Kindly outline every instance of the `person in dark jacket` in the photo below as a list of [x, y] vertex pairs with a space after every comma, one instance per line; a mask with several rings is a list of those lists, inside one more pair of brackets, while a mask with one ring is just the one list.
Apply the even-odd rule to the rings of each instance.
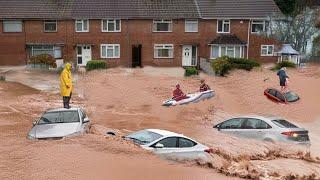
[[207, 91], [212, 89], [206, 84], [204, 79], [201, 79], [200, 82], [200, 92], [202, 92]]
[[286, 74], [285, 70], [287, 69], [284, 67], [280, 69], [277, 74], [279, 77], [280, 84], [281, 90], [282, 91], [284, 92], [285, 91], [287, 86], [285, 85], [287, 85], [286, 80], [287, 82], [287, 78], [289, 78]]

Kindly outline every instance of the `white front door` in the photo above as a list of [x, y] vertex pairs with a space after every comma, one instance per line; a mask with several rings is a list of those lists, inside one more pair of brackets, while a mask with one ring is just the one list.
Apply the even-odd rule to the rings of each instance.
[[183, 45], [182, 56], [182, 66], [192, 66], [192, 45]]
[[77, 62], [78, 66], [86, 66], [87, 62], [92, 60], [91, 50], [91, 46], [89, 45], [85, 45], [81, 46], [77, 46]]

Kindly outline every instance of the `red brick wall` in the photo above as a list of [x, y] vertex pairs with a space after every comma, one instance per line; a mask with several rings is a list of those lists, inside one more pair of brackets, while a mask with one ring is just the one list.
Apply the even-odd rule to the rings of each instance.
[[26, 55], [25, 50], [25, 39], [24, 32], [18, 33], [7, 33], [3, 32], [3, 23], [0, 19], [0, 65], [18, 65], [25, 64]]
[[[58, 32], [44, 32], [44, 27], [43, 20], [27, 20], [23, 22], [25, 27], [23, 33], [3, 33], [2, 28], [2, 23], [0, 23], [0, 64], [12, 64], [10, 65], [24, 64], [26, 58], [25, 43], [64, 43], [63, 52], [63, 59], [76, 61], [76, 44], [92, 44], [92, 59], [101, 59], [100, 54], [100, 44], [120, 44], [120, 59], [105, 59], [109, 66], [123, 66], [130, 67], [132, 63], [132, 45], [137, 44], [142, 44], [142, 65], [167, 66], [181, 66], [182, 62], [182, 44], [198, 44], [198, 57], [210, 58], [210, 48], [209, 43], [218, 36], [217, 29], [217, 20], [199, 20], [199, 33], [185, 33], [185, 20], [173, 20], [173, 28], [172, 32], [163, 33], [157, 32], [152, 32], [153, 20], [121, 20], [121, 32], [101, 32], [101, 20], [90, 20], [89, 32], [75, 32], [75, 24], [74, 20], [70, 20], [58, 21]], [[276, 57], [261, 57], [260, 54], [262, 44], [268, 45], [277, 43], [275, 41], [263, 38], [250, 33], [250, 44], [249, 57], [257, 59], [264, 62], [269, 61], [276, 61]], [[174, 58], [170, 59], [154, 59], [154, 44], [174, 44]], [[231, 20], [231, 33], [235, 34], [244, 41], [248, 41], [248, 25], [249, 21]]]

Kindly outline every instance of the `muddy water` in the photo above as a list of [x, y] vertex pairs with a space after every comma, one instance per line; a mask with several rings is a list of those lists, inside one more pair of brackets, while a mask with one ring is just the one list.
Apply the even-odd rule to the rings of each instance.
[[[85, 107], [96, 129], [91, 134], [75, 138], [58, 141], [28, 141], [24, 138], [31, 127], [32, 121], [48, 108], [61, 107], [61, 98], [57, 95], [38, 91], [19, 84], [5, 83], [0, 83], [0, 96], [4, 103], [0, 107], [1, 116], [0, 121], [0, 175], [1, 179], [114, 179], [230, 179], [224, 174], [246, 178], [254, 178], [269, 179], [290, 177], [319, 178], [319, 158], [315, 158], [320, 148], [318, 139], [320, 134], [317, 127], [318, 123], [315, 119], [319, 116], [320, 109], [317, 105], [320, 99], [316, 91], [320, 87], [319, 70], [316, 66], [303, 70], [289, 70], [288, 74], [291, 78], [290, 88], [298, 93], [303, 98], [299, 102], [289, 105], [276, 104], [268, 100], [263, 96], [263, 92], [266, 87], [277, 86], [278, 81], [273, 72], [262, 68], [249, 73], [244, 71], [235, 71], [226, 78], [209, 77], [204, 75], [198, 77], [184, 78], [172, 70], [160, 74], [149, 68], [129, 70], [120, 68], [110, 69], [106, 72], [95, 72], [84, 75], [79, 75], [79, 79], [76, 83], [73, 105]], [[280, 115], [310, 129], [312, 143], [311, 149], [298, 147], [281, 143], [273, 144], [267, 143], [225, 135], [213, 130], [212, 125], [232, 116], [251, 113]], [[144, 128], [157, 128], [171, 130], [192, 137], [209, 146], [213, 149], [212, 159], [210, 163], [188, 162], [181, 164], [174, 162], [162, 160], [132, 144], [125, 142], [118, 138], [105, 138], [103, 135], [108, 129], [125, 133]], [[170, 97], [176, 83], [180, 83], [184, 92], [193, 92], [197, 90], [200, 78], [204, 78], [207, 82], [216, 92], [217, 96], [210, 100], [198, 103], [168, 108], [160, 106], [162, 102]]]

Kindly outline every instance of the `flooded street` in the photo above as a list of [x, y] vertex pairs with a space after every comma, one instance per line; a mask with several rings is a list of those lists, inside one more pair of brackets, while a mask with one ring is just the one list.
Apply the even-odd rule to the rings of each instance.
[[[317, 93], [320, 88], [320, 73], [319, 66], [311, 66], [306, 69], [287, 70], [290, 79], [289, 88], [301, 96], [301, 100], [289, 105], [277, 104], [268, 100], [262, 93], [268, 87], [278, 87], [278, 78], [273, 71], [263, 68], [256, 69], [251, 72], [241, 71], [234, 71], [227, 77], [210, 77], [204, 74], [195, 77], [185, 78], [178, 68], [166, 70], [165, 68], [157, 73], [157, 68], [131, 69], [117, 68], [104, 71], [76, 75], [75, 94], [72, 100], [72, 106], [80, 106], [85, 108], [93, 124], [92, 132], [82, 136], [55, 141], [30, 141], [25, 138], [32, 126], [32, 122], [41, 115], [44, 110], [63, 106], [61, 97], [52, 90], [43, 89], [37, 90], [18, 83], [8, 82], [0, 82], [0, 95], [2, 102], [0, 109], [0, 179], [107, 179], [228, 179], [232, 178], [281, 179], [293, 177], [305, 179], [315, 179], [320, 178], [320, 119], [320, 97]], [[210, 163], [192, 162], [181, 163], [164, 160], [130, 143], [124, 141], [120, 138], [105, 137], [104, 133], [108, 130], [120, 131], [126, 133], [146, 128], [155, 128], [164, 129], [180, 133], [195, 139], [213, 149], [212, 159]], [[246, 114], [275, 115], [285, 118], [296, 124], [309, 130], [312, 146], [307, 147], [277, 142], [272, 143], [240, 138], [224, 134], [212, 128], [215, 124], [233, 116]], [[179, 83], [184, 92], [196, 92], [199, 88], [199, 81], [203, 77], [207, 83], [217, 93], [214, 98], [199, 103], [173, 107], [161, 107], [162, 102], [171, 97], [175, 84]], [[9, 76], [7, 79], [14, 81], [18, 80], [27, 84], [34, 83], [36, 77], [50, 86], [54, 89], [58, 80], [58, 74], [50, 74], [40, 77], [41, 72], [33, 72], [27, 73], [23, 71]]]

